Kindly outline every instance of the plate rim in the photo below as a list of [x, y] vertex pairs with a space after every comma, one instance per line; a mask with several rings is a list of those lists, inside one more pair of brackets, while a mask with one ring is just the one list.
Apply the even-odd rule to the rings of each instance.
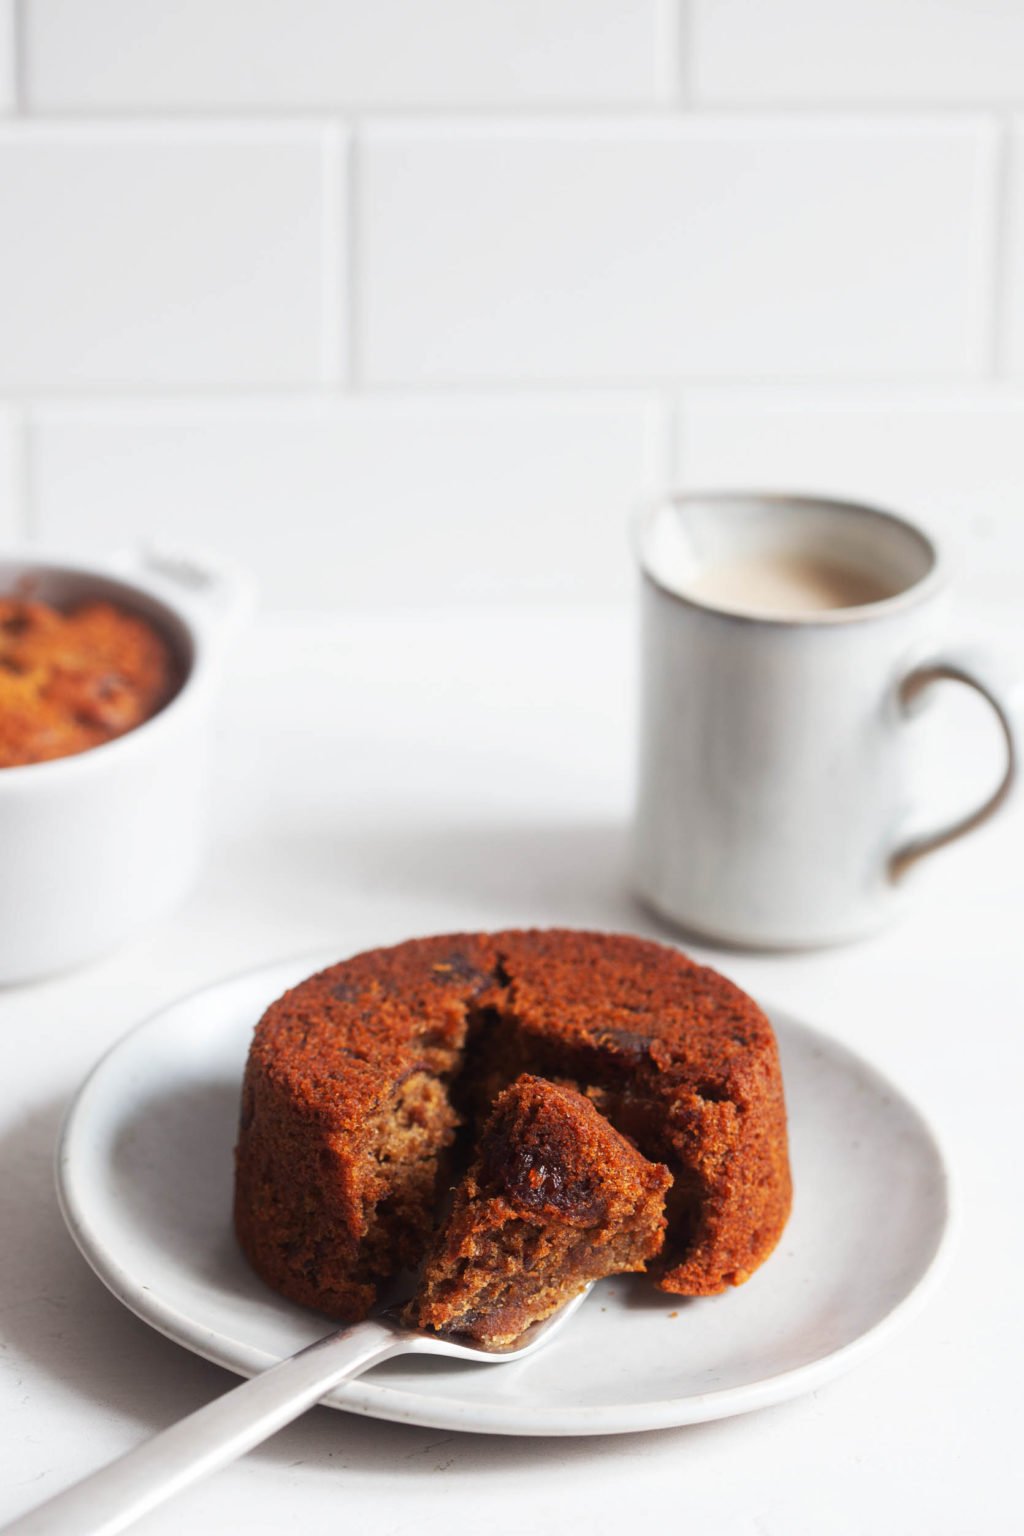
[[[466, 1401], [391, 1387], [362, 1377], [324, 1396], [322, 1405], [383, 1420], [449, 1430], [518, 1436], [581, 1436], [640, 1432], [712, 1421], [767, 1407], [800, 1395], [843, 1374], [880, 1349], [888, 1338], [923, 1308], [947, 1272], [960, 1226], [960, 1207], [952, 1167], [939, 1134], [914, 1100], [876, 1065], [840, 1039], [781, 1008], [759, 1002], [775, 1030], [779, 1026], [820, 1043], [901, 1103], [933, 1154], [944, 1204], [944, 1219], [930, 1257], [912, 1285], [875, 1323], [844, 1345], [803, 1364], [748, 1383], [704, 1393], [632, 1403], [530, 1408], [528, 1422], [506, 1403]], [[320, 949], [245, 968], [176, 996], [135, 1023], [104, 1051], [77, 1089], [64, 1115], [55, 1150], [55, 1184], [60, 1214], [81, 1255], [108, 1290], [135, 1316], [183, 1348], [245, 1379], [276, 1363], [279, 1357], [196, 1323], [135, 1278], [90, 1226], [87, 1201], [81, 1198], [73, 1155], [76, 1138], [88, 1132], [90, 1099], [109, 1064], [133, 1039], [158, 1025], [169, 1014], [209, 994], [308, 965], [307, 975], [335, 961], [335, 952]]]

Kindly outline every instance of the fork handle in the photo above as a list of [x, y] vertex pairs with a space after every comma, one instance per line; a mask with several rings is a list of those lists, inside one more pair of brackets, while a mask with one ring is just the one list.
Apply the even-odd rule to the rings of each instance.
[[3, 1528], [2, 1536], [112, 1536], [176, 1493], [251, 1449], [320, 1400], [330, 1389], [407, 1348], [399, 1333], [385, 1322], [370, 1320], [331, 1334], [231, 1390]]

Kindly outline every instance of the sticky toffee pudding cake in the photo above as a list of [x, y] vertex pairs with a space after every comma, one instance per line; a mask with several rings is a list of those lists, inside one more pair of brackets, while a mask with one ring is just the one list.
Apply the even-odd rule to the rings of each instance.
[[152, 717], [172, 696], [178, 681], [174, 657], [162, 636], [146, 620], [104, 601], [88, 602], [65, 614], [43, 602], [15, 596], [0, 596], [0, 768], [29, 765], [77, 754], [118, 737]]
[[[430, 1247], [440, 1199], [467, 1164], [482, 1172], [491, 1106], [525, 1075], [572, 1091], [561, 1103], [563, 1129], [592, 1132], [602, 1119], [649, 1164], [664, 1164], [672, 1180], [663, 1195], [666, 1226], [660, 1251], [646, 1265], [657, 1286], [676, 1295], [707, 1295], [741, 1283], [768, 1257], [784, 1228], [791, 1197], [784, 1100], [776, 1043], [770, 1024], [755, 1003], [725, 978], [667, 946], [632, 937], [564, 929], [436, 936], [364, 953], [313, 976], [272, 1004], [256, 1028], [245, 1073], [236, 1161], [235, 1220], [239, 1242], [258, 1273], [282, 1295], [348, 1322], [366, 1317], [388, 1277], [421, 1264]], [[582, 1095], [594, 1112], [567, 1114]]]

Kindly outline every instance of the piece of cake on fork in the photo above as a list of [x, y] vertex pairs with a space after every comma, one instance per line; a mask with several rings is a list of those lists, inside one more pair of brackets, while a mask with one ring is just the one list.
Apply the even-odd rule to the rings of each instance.
[[673, 1179], [664, 1165], [650, 1162], [598, 1112], [588, 1099], [569, 1086], [524, 1074], [499, 1095], [478, 1139], [475, 1159], [454, 1193], [452, 1206], [425, 1264], [422, 1282], [405, 1315], [409, 1324], [470, 1337], [491, 1347], [513, 1342], [531, 1324], [547, 1317], [592, 1281], [611, 1274], [641, 1270], [661, 1248], [665, 1229], [664, 1196]]

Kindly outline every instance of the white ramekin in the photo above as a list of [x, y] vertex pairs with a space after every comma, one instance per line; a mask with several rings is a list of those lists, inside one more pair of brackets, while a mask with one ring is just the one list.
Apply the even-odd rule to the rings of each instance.
[[80, 754], [38, 764], [0, 769], [0, 985], [20, 982], [73, 967], [112, 948], [127, 935], [170, 909], [183, 897], [198, 871], [205, 842], [206, 735], [224, 640], [251, 607], [254, 589], [246, 575], [202, 558], [157, 552], [124, 553], [91, 565], [25, 550], [0, 557], [0, 593], [8, 593], [24, 580], [34, 595], [59, 606], [105, 598], [150, 620], [174, 644], [183, 676], [179, 691], [155, 717], [123, 736]]

